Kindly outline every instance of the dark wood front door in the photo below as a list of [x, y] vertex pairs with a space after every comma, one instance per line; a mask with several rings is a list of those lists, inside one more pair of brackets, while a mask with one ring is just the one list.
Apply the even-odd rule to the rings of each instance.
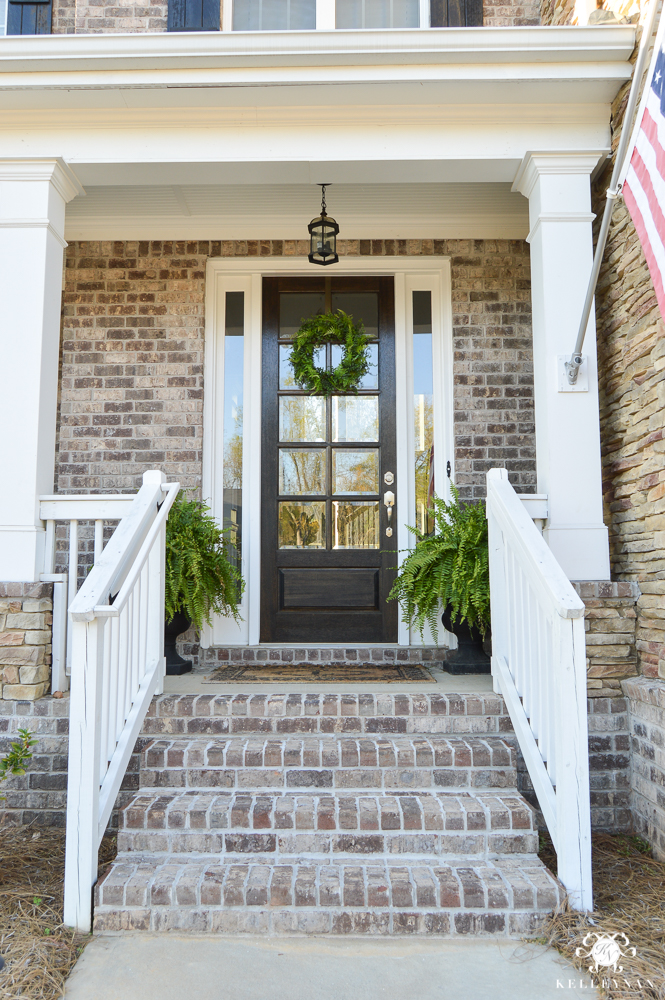
[[[296, 643], [397, 642], [398, 606], [386, 600], [394, 578], [397, 511], [395, 504], [389, 523], [384, 493], [396, 493], [394, 314], [394, 284], [392, 278], [315, 277], [263, 279], [262, 529], [261, 642]], [[371, 369], [357, 395], [324, 397], [307, 395], [294, 382], [289, 362], [290, 343], [304, 317], [339, 307], [363, 325], [372, 339], [370, 350]], [[336, 367], [342, 354], [339, 345], [322, 346], [316, 364]]]

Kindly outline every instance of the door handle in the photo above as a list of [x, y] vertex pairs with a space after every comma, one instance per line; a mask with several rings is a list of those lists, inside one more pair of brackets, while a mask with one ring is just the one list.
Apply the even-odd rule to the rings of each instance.
[[388, 524], [386, 528], [386, 537], [392, 537], [393, 531], [391, 524], [391, 520], [395, 499], [394, 493], [391, 490], [384, 493], [383, 501], [386, 508]]

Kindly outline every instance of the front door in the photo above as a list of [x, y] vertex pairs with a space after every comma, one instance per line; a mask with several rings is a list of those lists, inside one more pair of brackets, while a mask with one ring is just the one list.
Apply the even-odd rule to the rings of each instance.
[[[263, 278], [262, 497], [262, 572], [261, 641], [281, 643], [384, 643], [397, 641], [398, 603], [385, 602], [394, 578], [396, 559], [396, 505], [389, 521], [385, 493], [396, 494], [394, 315], [394, 281], [387, 277], [319, 277], [305, 278]], [[290, 344], [303, 319], [317, 313], [342, 308], [357, 324], [361, 319], [372, 342], [369, 349], [371, 368], [356, 395], [324, 397], [308, 395], [295, 384], [289, 362]], [[336, 367], [341, 357], [341, 347], [330, 344], [321, 348], [316, 364]]]

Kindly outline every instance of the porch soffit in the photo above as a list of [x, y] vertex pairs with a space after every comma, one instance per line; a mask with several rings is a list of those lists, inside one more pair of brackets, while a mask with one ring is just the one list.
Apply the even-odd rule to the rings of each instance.
[[[217, 239], [303, 239], [306, 235], [306, 223], [316, 208], [317, 190], [311, 183], [296, 185], [175, 185], [86, 187], [87, 195], [69, 205], [66, 218], [66, 239], [158, 239], [162, 238]], [[512, 193], [509, 184], [480, 183], [432, 184], [402, 184], [337, 184], [330, 192], [330, 203], [345, 239], [374, 238], [524, 238], [529, 231], [528, 203], [521, 195]]]

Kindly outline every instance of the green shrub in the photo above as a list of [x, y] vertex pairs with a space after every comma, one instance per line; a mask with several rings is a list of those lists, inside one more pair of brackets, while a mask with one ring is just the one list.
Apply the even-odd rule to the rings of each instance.
[[430, 512], [434, 521], [433, 533], [426, 536], [416, 528], [408, 527], [418, 538], [417, 546], [410, 551], [400, 568], [389, 597], [400, 602], [404, 622], [410, 627], [417, 627], [423, 640], [424, 627], [428, 623], [437, 644], [441, 606], [448, 607], [453, 621], [465, 622], [485, 635], [490, 622], [488, 541], [484, 502], [461, 504], [456, 486], [450, 485], [454, 499], [449, 504], [435, 495]]
[[211, 624], [212, 613], [233, 617], [236, 621], [240, 621], [239, 606], [244, 587], [241, 575], [228, 558], [227, 551], [233, 544], [229, 537], [229, 529], [222, 530], [210, 512], [210, 508], [200, 500], [189, 500], [182, 491], [176, 499], [169, 514], [166, 529], [166, 566], [165, 611], [168, 622], [179, 612], [183, 612], [200, 632], [204, 622]]
[[[0, 759], [0, 781], [5, 779], [11, 775], [20, 776], [25, 774], [25, 763], [33, 757], [32, 748], [38, 742], [31, 731], [26, 729], [18, 729], [18, 735], [19, 739], [11, 744], [10, 751], [4, 758]], [[0, 802], [6, 797], [0, 795]]]

